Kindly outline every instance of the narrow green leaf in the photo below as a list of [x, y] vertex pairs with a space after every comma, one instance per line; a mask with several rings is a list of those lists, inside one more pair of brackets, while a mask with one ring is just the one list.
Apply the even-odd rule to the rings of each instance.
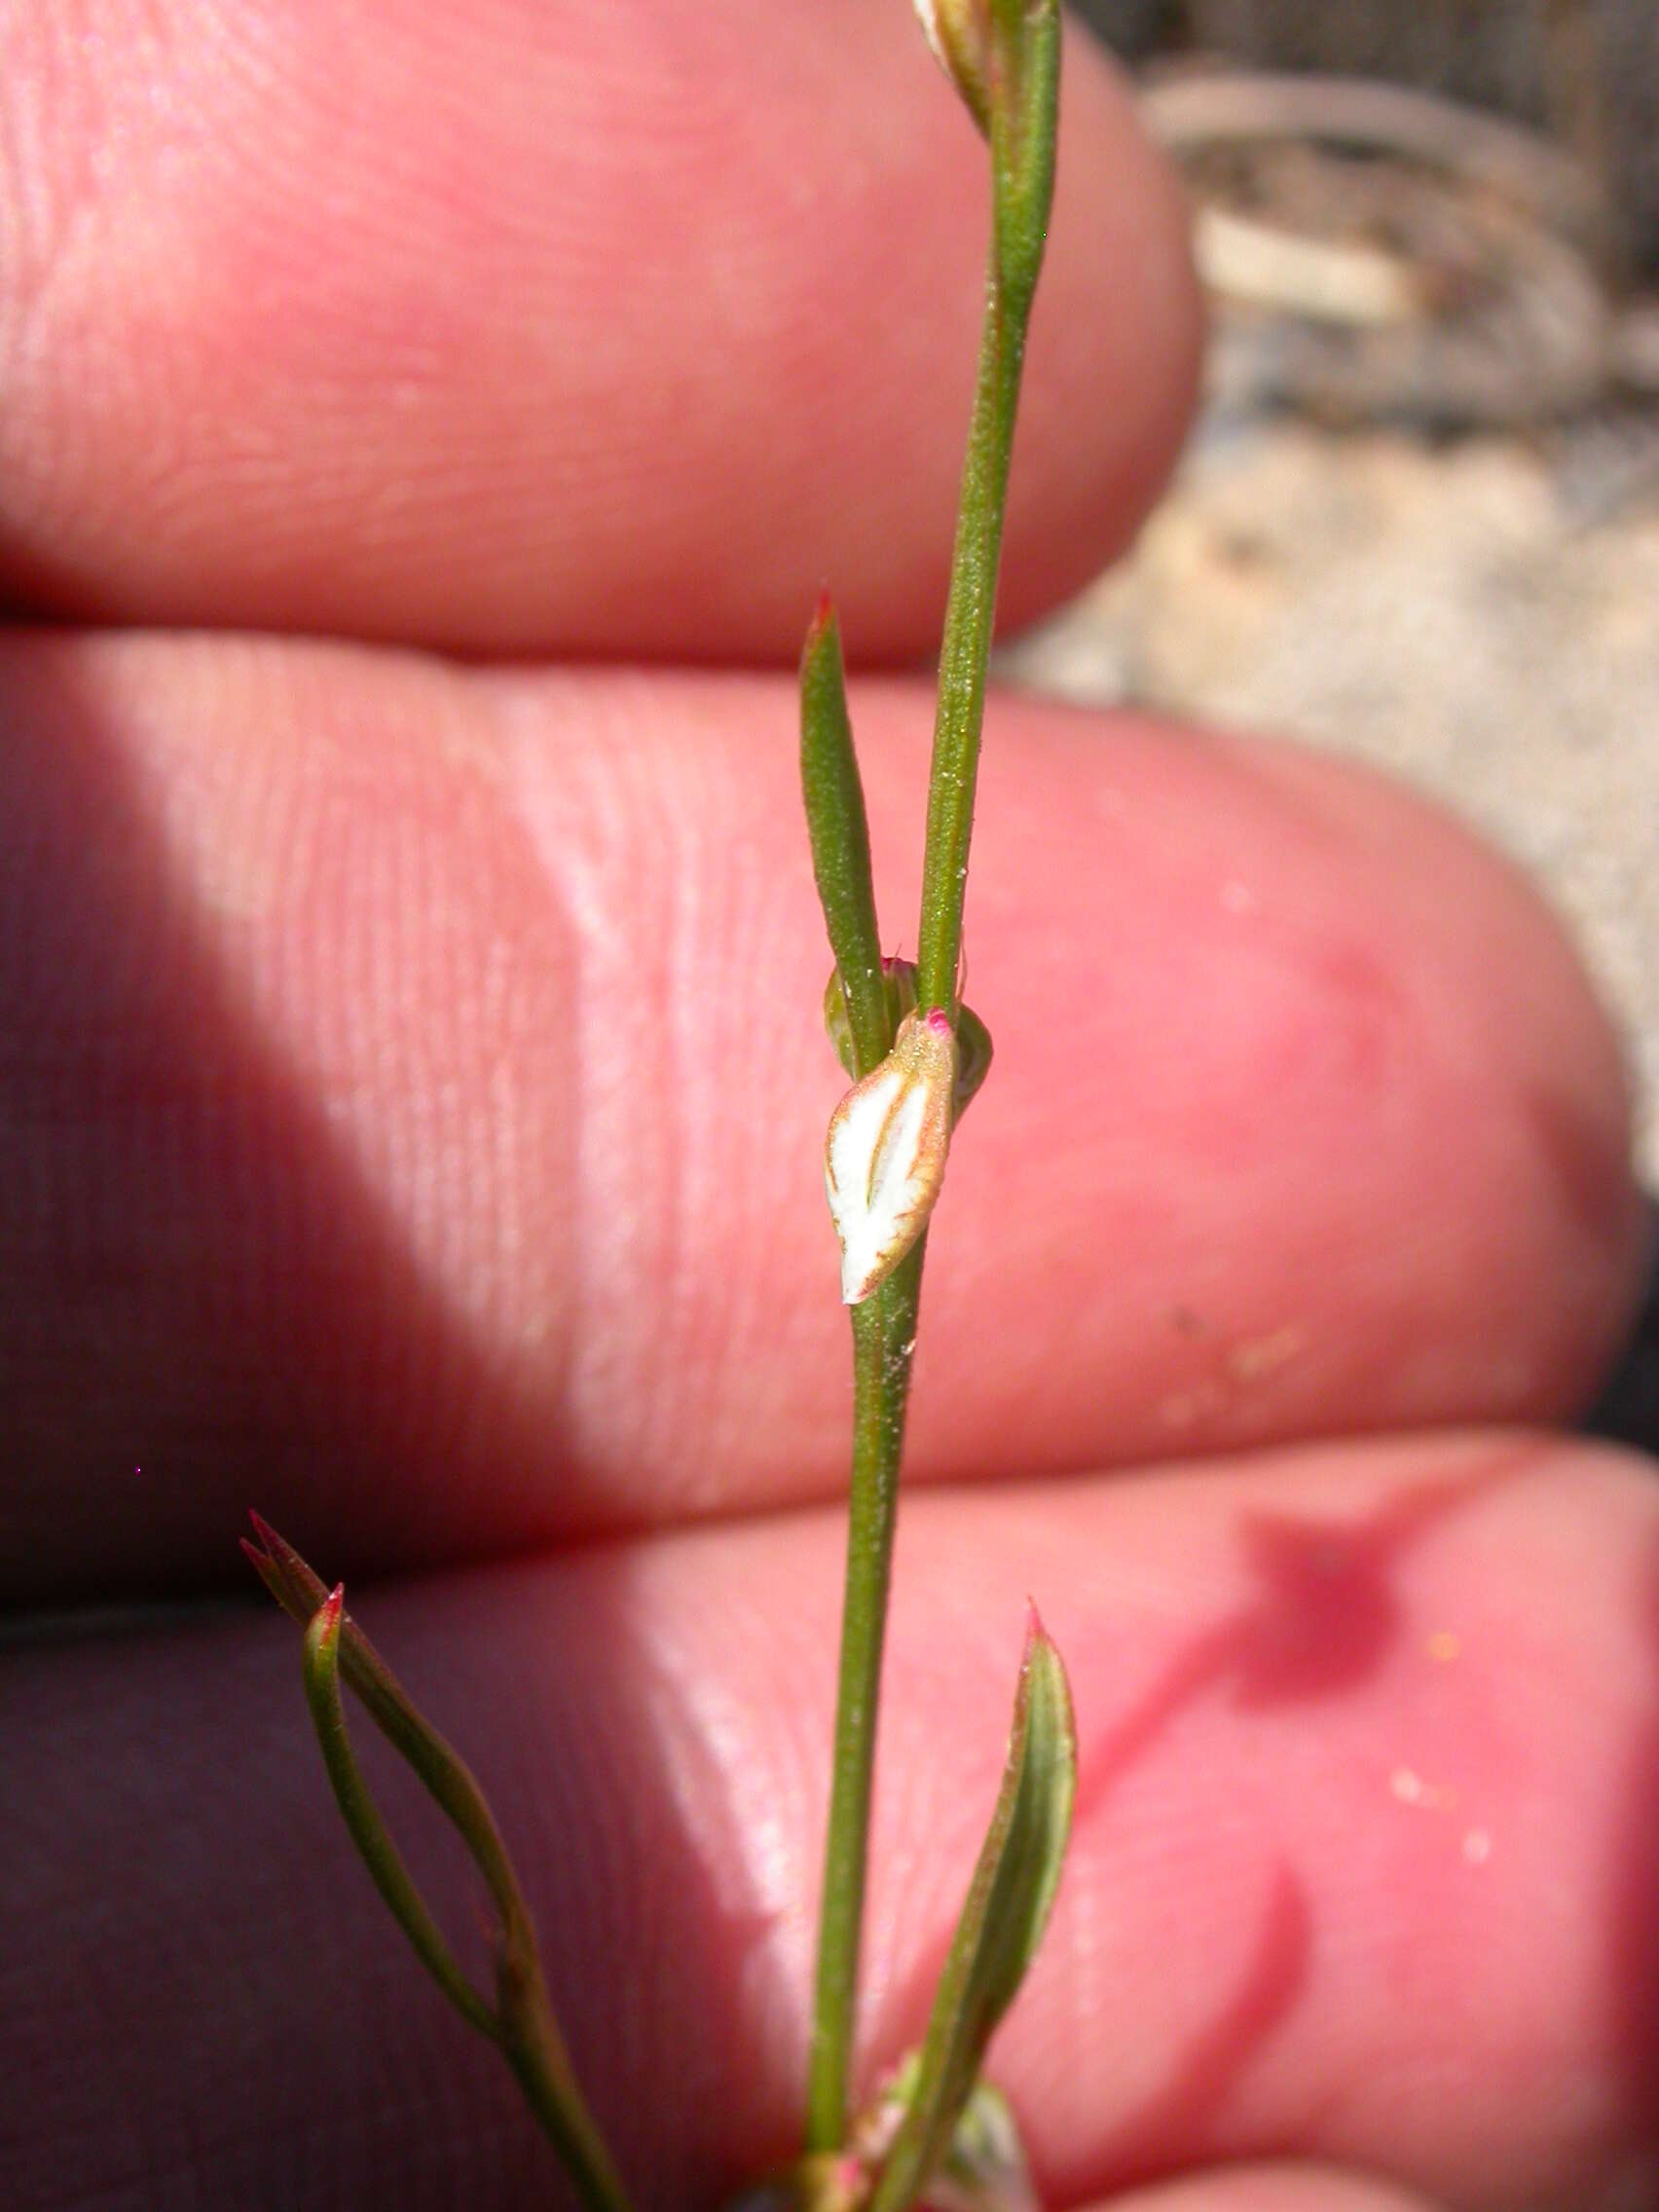
[[[421, 1959], [463, 2016], [501, 2049], [540, 2125], [563, 2160], [588, 2212], [628, 2212], [628, 2199], [577, 2084], [545, 1987], [533, 1918], [486, 1799], [464, 1761], [420, 1713], [368, 1640], [345, 1613], [342, 1587], [329, 1592], [300, 1555], [256, 1515], [257, 1545], [244, 1540], [243, 1549], [279, 1604], [304, 1626], [305, 1688], [329, 1778], [350, 1833], [384, 1899]], [[496, 1938], [496, 2003], [493, 2007], [467, 1980], [422, 1899], [365, 1785], [350, 1747], [340, 1691], [342, 1676], [456, 1827], [488, 1886], [500, 1922]]]
[[871, 2195], [869, 2212], [908, 2212], [949, 2150], [972, 2095], [987, 2045], [1015, 1993], [1041, 1939], [1059, 1880], [1075, 1790], [1076, 1756], [1073, 1714], [1063, 1664], [1033, 1610], [1030, 1616], [1007, 1762], [998, 1800], [938, 1990], [909, 2104]]
[[[422, 1714], [373, 1644], [349, 1615], [343, 1615], [339, 1638], [341, 1674], [378, 1727], [409, 1764], [462, 1837], [488, 1886], [501, 1919], [505, 1943], [523, 1943], [529, 1918], [501, 1838], [477, 1782], [461, 1756]], [[321, 1579], [290, 1544], [256, 1514], [251, 1517], [260, 1544], [243, 1541], [244, 1551], [283, 1608], [304, 1628], [309, 1628], [329, 1594]]]
[[884, 987], [865, 801], [848, 715], [839, 630], [832, 606], [826, 595], [808, 631], [800, 665], [801, 776], [814, 873], [843, 996], [858, 1076], [870, 1072], [890, 1051], [894, 1035]]
[[381, 1895], [424, 1965], [467, 2022], [495, 2043], [501, 2040], [501, 2029], [492, 2007], [472, 1986], [457, 1963], [414, 1883], [375, 1805], [352, 1753], [340, 1692], [340, 1650], [344, 1604], [342, 1585], [324, 1598], [303, 1638], [305, 1689], [327, 1773], [348, 1829]]

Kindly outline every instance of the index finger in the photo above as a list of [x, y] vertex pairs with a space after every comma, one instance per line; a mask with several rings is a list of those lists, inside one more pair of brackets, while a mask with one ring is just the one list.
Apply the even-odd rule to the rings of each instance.
[[[50, 9], [11, 11], [0, 33], [0, 599], [71, 619], [308, 629], [475, 650], [718, 659], [793, 656], [818, 586], [833, 581], [858, 656], [913, 656], [937, 638], [977, 335], [986, 194], [983, 150], [900, 0], [839, 0], [833, 9], [639, 0], [590, 10], [516, 0], [476, 12], [403, 0], [356, 15], [251, 0], [236, 9], [103, 0], [96, 36], [65, 41]], [[1084, 580], [1127, 537], [1168, 466], [1192, 399], [1198, 325], [1176, 194], [1104, 63], [1081, 37], [1070, 42], [1058, 203], [1032, 345], [1010, 523], [1008, 613], [1017, 619]]]

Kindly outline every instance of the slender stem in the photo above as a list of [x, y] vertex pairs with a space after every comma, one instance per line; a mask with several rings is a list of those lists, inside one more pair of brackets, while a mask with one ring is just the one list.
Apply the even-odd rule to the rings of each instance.
[[963, 911], [1004, 514], [1025, 337], [1025, 316], [1010, 310], [993, 240], [975, 400], [963, 478], [950, 585], [940, 663], [938, 702], [931, 771], [918, 955], [918, 1004], [956, 1012]]
[[489, 2005], [472, 1986], [454, 1956], [414, 1883], [366, 1787], [352, 1751], [340, 1690], [340, 1648], [344, 1597], [339, 1587], [325, 1599], [307, 1630], [303, 1646], [305, 1689], [328, 1777], [349, 1831], [378, 1890], [408, 1937], [419, 1958], [468, 2023], [495, 2042], [500, 2040], [498, 2023]]
[[[917, 986], [919, 1005], [957, 1014], [963, 906], [1005, 506], [1027, 324], [1043, 252], [1052, 187], [1060, 17], [1055, 0], [992, 0], [994, 48], [988, 109], [993, 216], [984, 316], [942, 643], [924, 861]], [[901, 1460], [926, 1236], [885, 1285], [853, 1314], [855, 1364], [854, 1452], [834, 1749], [810, 2059], [808, 2152], [835, 2152], [845, 2141], [880, 1677]], [[873, 924], [861, 794], [855, 823], [845, 793], [858, 789], [839, 688], [839, 648], [822, 611], [803, 661], [803, 698], [826, 772], [807, 776], [807, 806], [826, 914], [845, 990], [868, 956], [851, 950]], [[859, 895], [843, 903], [832, 895], [840, 870]], [[867, 1027], [880, 1028], [872, 993]], [[831, 832], [837, 810], [845, 817], [839, 839]]]
[[918, 958], [918, 1004], [956, 1014], [964, 900], [1008, 481], [1028, 324], [1045, 247], [1053, 189], [1060, 53], [1060, 12], [1053, 0], [989, 0], [991, 49], [988, 113], [993, 219], [977, 381], [965, 463], [940, 660], [927, 827]]
[[[881, 1665], [902, 1450], [926, 1238], [881, 1291], [853, 1312], [855, 1363], [854, 1454], [835, 1738], [809, 2078], [808, 2149], [833, 2151], [844, 2142]], [[955, 1012], [962, 912], [990, 631], [1025, 319], [1004, 315], [994, 246], [943, 645], [928, 821], [918, 999]]]
[[[853, 1314], [855, 1388], [853, 1468], [835, 1736], [809, 2076], [808, 2149], [837, 2150], [845, 2139], [879, 1683], [902, 1451], [926, 1237], [886, 1285]], [[1003, 314], [994, 246], [940, 667], [940, 702], [930, 792], [918, 992], [920, 1004], [954, 1007], [962, 908], [990, 627], [1023, 333]]]
[[[626, 2194], [576, 2083], [545, 1985], [533, 1918], [487, 1804], [464, 1763], [422, 1716], [359, 1629], [346, 1619], [342, 1585], [328, 1593], [297, 1552], [255, 1517], [263, 1547], [244, 1547], [278, 1602], [300, 1618], [313, 1596], [322, 1593], [307, 1624], [303, 1646], [304, 1684], [326, 1768], [349, 1831], [377, 1887], [424, 1965], [467, 2021], [502, 2050], [539, 2121], [564, 2162], [586, 2212], [630, 2212]], [[452, 1955], [384, 1823], [354, 1757], [340, 1692], [343, 1670], [387, 1738], [401, 1751], [462, 1835], [497, 1902], [501, 1925], [496, 1939], [496, 2005], [479, 1995]]]
[[808, 2150], [834, 2151], [845, 2141], [879, 1688], [901, 1459], [925, 1237], [883, 1287], [852, 1312], [855, 1390], [853, 1467], [834, 1743], [809, 2075]]
[[498, 1972], [504, 2053], [535, 2116], [559, 2154], [586, 2212], [630, 2212], [630, 2204], [605, 2144], [580, 2096], [574, 2093], [561, 2036], [536, 1964], [533, 1964], [518, 1989], [505, 1960]]

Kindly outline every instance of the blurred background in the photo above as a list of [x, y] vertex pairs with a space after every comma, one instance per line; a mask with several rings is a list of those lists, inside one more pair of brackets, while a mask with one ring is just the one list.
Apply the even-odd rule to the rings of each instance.
[[[1628, 1038], [1643, 1179], [1659, 1192], [1659, 7], [1651, 0], [1079, 0], [1079, 12], [1136, 78], [1148, 120], [1185, 174], [1213, 327], [1204, 410], [1176, 482], [1129, 559], [1056, 618], [1002, 654], [1003, 676], [1091, 703], [1128, 701], [1283, 733], [1364, 756], [1438, 794], [1524, 864], [1567, 921]], [[1644, 1334], [1615, 1390], [1611, 1419], [1659, 1450], [1659, 1273]]]
[[1079, 0], [1078, 12], [1121, 57], [1135, 67], [1174, 61], [1239, 70], [1352, 75], [1442, 95], [1541, 130], [1578, 156], [1601, 193], [1611, 244], [1634, 267], [1659, 271], [1659, 29], [1650, 0]]

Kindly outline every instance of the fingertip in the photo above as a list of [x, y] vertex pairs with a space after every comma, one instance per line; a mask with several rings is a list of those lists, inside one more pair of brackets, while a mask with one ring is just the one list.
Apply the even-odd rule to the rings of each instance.
[[1434, 2212], [1429, 2198], [1364, 2176], [1319, 2163], [1230, 2167], [1198, 2174], [1149, 2190], [1140, 2190], [1092, 2205], [1088, 2212]]
[[[411, 655], [179, 639], [18, 639], [0, 661], [13, 724], [0, 770], [16, 825], [0, 940], [0, 1114], [19, 1135], [24, 1210], [6, 1229], [0, 1354], [25, 1451], [8, 1509], [17, 1584], [36, 1593], [214, 1572], [249, 1493], [314, 1535], [340, 1572], [835, 1493], [844, 1481], [848, 1386], [821, 1144], [841, 1082], [816, 1017], [827, 960], [799, 819], [789, 685], [776, 682], [460, 673]], [[1584, 1407], [1627, 1334], [1646, 1237], [1616, 1046], [1570, 946], [1516, 874], [1417, 798], [1350, 766], [1157, 722], [997, 701], [975, 861], [975, 1002], [998, 1036], [998, 1073], [954, 1146], [933, 1244], [909, 1453], [914, 1478], [1010, 1478], [1398, 1426], [1564, 1419]], [[929, 703], [921, 686], [863, 683], [855, 695], [883, 906], [897, 935], [914, 891], [911, 814], [925, 783]], [[757, 1052], [755, 1009], [777, 1011]]]
[[[1173, 468], [1197, 404], [1204, 319], [1191, 254], [1188, 210], [1177, 175], [1143, 125], [1132, 91], [1095, 37], [1067, 22], [1055, 194], [1043, 273], [1034, 308], [1013, 466], [998, 609], [999, 629], [1014, 631], [1084, 585], [1130, 542]], [[934, 144], [902, 228], [919, 224], [893, 290], [901, 302], [933, 287], [935, 328], [952, 333], [950, 351], [938, 346], [924, 377], [892, 387], [882, 354], [866, 352], [846, 375], [845, 463], [864, 504], [857, 544], [836, 558], [849, 660], [866, 666], [904, 660], [933, 646], [948, 582], [948, 557], [967, 418], [982, 243], [983, 156], [977, 137], [954, 116], [931, 115], [917, 110]], [[855, 300], [866, 275], [854, 267], [845, 290]]]
[[[1010, 700], [985, 758], [976, 858], [977, 1000], [997, 1035], [1001, 1072], [954, 1159], [929, 1280], [935, 1336], [1014, 1346], [1035, 1296], [1050, 1319], [1024, 1400], [1028, 1434], [1039, 1419], [1064, 1465], [1104, 1401], [1125, 1457], [1249, 1444], [1267, 1421], [1348, 1431], [1473, 1419], [1564, 1419], [1583, 1412], [1621, 1347], [1640, 1295], [1649, 1224], [1632, 1162], [1630, 1091], [1616, 1036], [1566, 931], [1522, 874], [1448, 815], [1353, 761], [1124, 715], [1110, 721]], [[957, 1469], [991, 1431], [924, 1382], [913, 1438], [919, 1459], [941, 1448]], [[1133, 1362], [1113, 1362], [1108, 1311], [1141, 1316]], [[1095, 1222], [1100, 1244], [1066, 1233], [1081, 1218]], [[1081, 1428], [1061, 1444], [1070, 1406]]]
[[[73, 217], [73, 253], [34, 238], [0, 279], [0, 588], [58, 616], [347, 633], [472, 650], [792, 662], [821, 575], [842, 577], [849, 651], [865, 661], [914, 657], [937, 640], [974, 368], [987, 205], [983, 146], [938, 75], [907, 11], [888, 0], [840, 0], [833, 17], [742, 0], [714, 17], [688, 1], [553, 12], [524, 0], [441, 21], [407, 0], [360, 23], [351, 46], [350, 128], [343, 128], [339, 36], [323, 15], [253, 5], [219, 25], [206, 10], [175, 9], [161, 40], [129, 4], [66, 61], [25, 16], [0, 53], [0, 87], [19, 99], [54, 67], [66, 79], [46, 129], [0, 133], [0, 203]], [[1058, 196], [1013, 482], [1006, 612], [1015, 622], [1090, 574], [1130, 534], [1172, 459], [1193, 390], [1198, 312], [1173, 183], [1102, 57], [1078, 34], [1069, 38]], [[121, 141], [119, 165], [88, 158], [92, 128]]]

